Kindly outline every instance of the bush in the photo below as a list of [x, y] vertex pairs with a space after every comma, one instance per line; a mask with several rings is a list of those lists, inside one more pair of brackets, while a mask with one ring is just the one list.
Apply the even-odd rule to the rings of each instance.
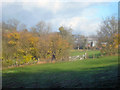
[[[3, 66], [21, 65], [26, 64], [30, 64], [37, 63], [39, 57], [40, 60], [49, 60], [56, 59], [54, 60], [58, 61], [64, 58], [64, 60], [68, 60], [67, 58], [69, 54], [69, 50], [71, 47], [67, 40], [63, 39], [61, 35], [54, 33], [42, 36], [38, 37], [40, 36], [33, 36], [35, 35], [29, 32], [24, 33], [22, 32], [14, 32], [16, 33], [12, 32], [14, 33], [5, 33], [5, 35], [3, 34], [4, 37], [3, 38], [7, 38], [5, 40], [3, 39], [3, 41], [5, 44], [3, 47], [4, 51], [3, 49]], [[19, 37], [17, 37], [15, 36], [17, 35], [19, 35]], [[16, 34], [16, 35], [13, 35], [15, 34]], [[11, 52], [12, 50], [12, 54]], [[53, 57], [54, 55], [54, 59]], [[7, 48], [9, 49], [6, 49]]]

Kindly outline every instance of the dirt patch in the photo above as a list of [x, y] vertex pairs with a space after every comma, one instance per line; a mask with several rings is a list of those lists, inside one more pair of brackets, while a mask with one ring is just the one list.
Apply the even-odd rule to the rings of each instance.
[[53, 62], [49, 61], [41, 61], [37, 62], [37, 64], [41, 64], [50, 63], [55, 63], [57, 61], [51, 61]]
[[40, 61], [38, 62], [36, 63], [38, 64], [40, 64], [49, 63], [45, 61]]

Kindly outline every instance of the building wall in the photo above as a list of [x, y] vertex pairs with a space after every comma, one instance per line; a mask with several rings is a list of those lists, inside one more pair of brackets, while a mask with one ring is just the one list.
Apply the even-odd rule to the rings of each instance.
[[97, 41], [93, 41], [91, 40], [89, 42], [88, 40], [88, 44], [91, 46], [89, 47], [92, 47], [96, 46]]

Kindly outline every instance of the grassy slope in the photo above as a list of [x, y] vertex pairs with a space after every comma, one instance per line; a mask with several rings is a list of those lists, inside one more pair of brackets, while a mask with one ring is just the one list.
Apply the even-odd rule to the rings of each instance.
[[[71, 50], [71, 51], [70, 55], [73, 56], [82, 55], [86, 52], [85, 51], [75, 50]], [[92, 51], [94, 50], [89, 50], [87, 51], [86, 51], [88, 55], [99, 54], [101, 52], [97, 50]]]
[[78, 87], [82, 88], [99, 87], [116, 87], [117, 81], [117, 67], [118, 61], [117, 56], [111, 56], [107, 57], [103, 57], [98, 59], [92, 59], [81, 61], [65, 62], [61, 62], [53, 64], [47, 64], [35, 65], [31, 65], [23, 67], [14, 68], [3, 70], [3, 87], [23, 87], [27, 88], [27, 87], [31, 88], [48, 87]]

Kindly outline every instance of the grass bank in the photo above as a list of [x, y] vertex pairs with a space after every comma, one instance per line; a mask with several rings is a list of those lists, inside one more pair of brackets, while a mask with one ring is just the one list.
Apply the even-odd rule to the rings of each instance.
[[2, 81], [3, 87], [3, 88], [7, 87], [12, 88], [20, 87], [27, 88], [48, 88], [55, 87], [60, 88], [64, 87], [69, 88], [75, 88], [73, 87], [80, 88], [90, 88], [95, 87], [93, 88], [110, 87], [118, 87], [117, 82], [118, 76], [117, 78], [118, 68], [118, 57], [116, 56], [106, 56], [108, 57], [103, 57], [96, 59], [88, 59], [81, 61], [64, 62], [50, 63], [45, 64], [29, 65], [27, 66], [14, 68], [8, 69], [3, 70], [2, 78], [3, 82]]

